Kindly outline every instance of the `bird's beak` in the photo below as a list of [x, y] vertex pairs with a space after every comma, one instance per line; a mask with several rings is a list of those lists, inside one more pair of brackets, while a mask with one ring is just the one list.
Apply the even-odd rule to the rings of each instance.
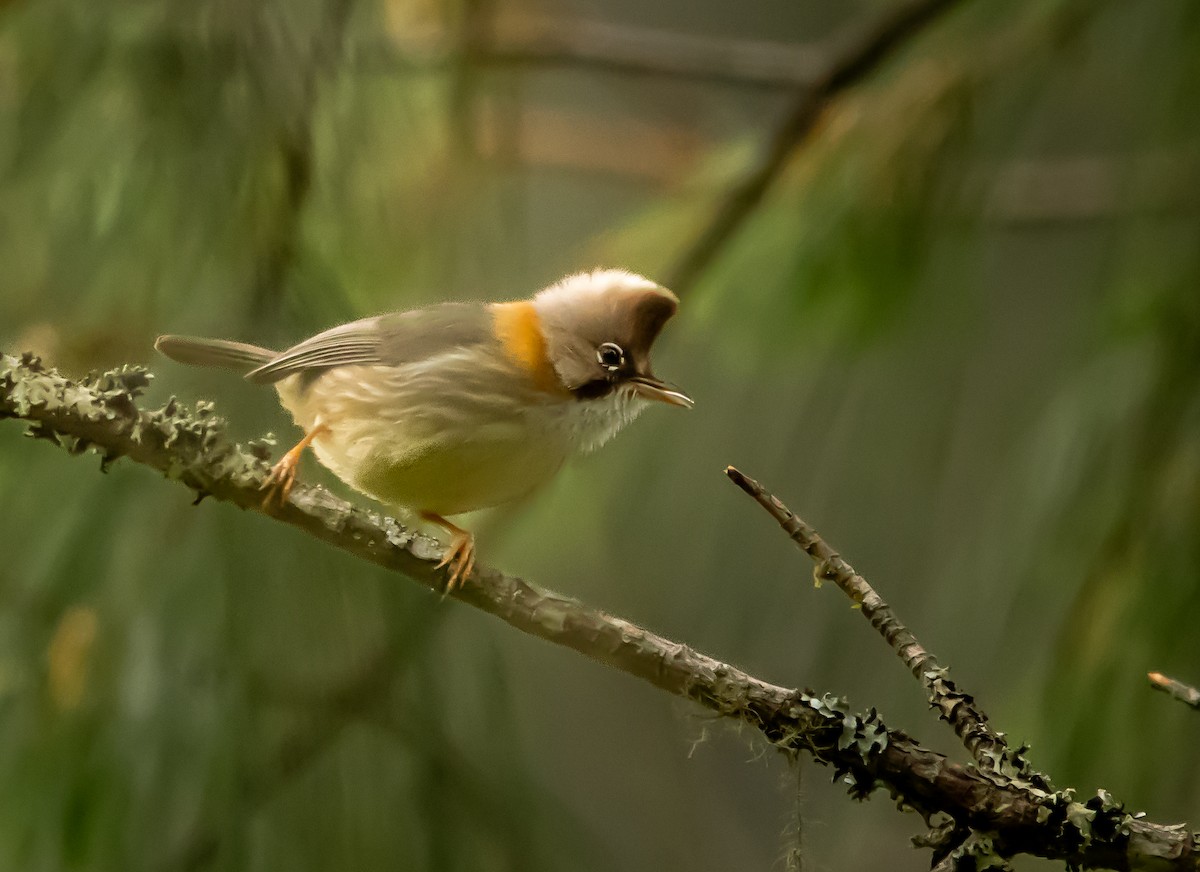
[[654, 400], [689, 409], [694, 407], [694, 401], [686, 394], [680, 390], [660, 380], [650, 376], [634, 376], [628, 379], [635, 393], [648, 400]]

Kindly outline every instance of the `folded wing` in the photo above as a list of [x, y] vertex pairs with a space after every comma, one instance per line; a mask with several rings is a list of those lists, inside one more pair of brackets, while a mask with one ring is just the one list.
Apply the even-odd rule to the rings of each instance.
[[313, 372], [344, 365], [398, 365], [426, 358], [459, 347], [471, 346], [494, 341], [490, 314], [483, 304], [447, 303], [407, 312], [373, 317], [334, 327], [282, 352], [264, 364], [246, 373], [246, 379], [255, 383], [269, 384], [301, 372]]

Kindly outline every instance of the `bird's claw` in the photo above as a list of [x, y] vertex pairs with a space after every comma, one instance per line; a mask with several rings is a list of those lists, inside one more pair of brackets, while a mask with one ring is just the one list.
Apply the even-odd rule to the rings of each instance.
[[286, 503], [295, 483], [299, 463], [304, 450], [318, 437], [330, 432], [330, 428], [318, 420], [299, 442], [286, 452], [272, 468], [260, 487], [267, 492], [261, 505], [264, 510], [269, 509], [274, 501], [280, 508]]
[[452, 594], [473, 571], [475, 563], [475, 549], [474, 536], [464, 531], [453, 535], [450, 545], [446, 549], [441, 560], [437, 565], [438, 569], [449, 566], [450, 570], [444, 591], [446, 595]]
[[298, 458], [289, 451], [273, 466], [261, 485], [259, 490], [266, 491], [262, 504], [263, 509], [269, 509], [273, 503], [281, 507], [287, 500], [294, 486], [297, 473]]

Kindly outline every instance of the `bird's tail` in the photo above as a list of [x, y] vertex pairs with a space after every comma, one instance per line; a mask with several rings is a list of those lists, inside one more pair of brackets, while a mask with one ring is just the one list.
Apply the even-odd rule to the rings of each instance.
[[253, 345], [233, 341], [174, 335], [161, 335], [155, 342], [155, 349], [177, 362], [196, 366], [224, 368], [245, 372], [263, 365], [277, 356], [277, 352]]

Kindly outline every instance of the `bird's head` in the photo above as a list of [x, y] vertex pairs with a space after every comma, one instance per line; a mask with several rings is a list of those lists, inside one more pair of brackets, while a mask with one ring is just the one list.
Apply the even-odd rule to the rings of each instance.
[[688, 395], [656, 377], [651, 370], [650, 354], [653, 343], [678, 306], [677, 296], [646, 278], [623, 270], [599, 270], [569, 276], [538, 293], [532, 300], [546, 341], [546, 355], [563, 385], [579, 400], [602, 398], [622, 389], [642, 398], [690, 408], [695, 404]]

